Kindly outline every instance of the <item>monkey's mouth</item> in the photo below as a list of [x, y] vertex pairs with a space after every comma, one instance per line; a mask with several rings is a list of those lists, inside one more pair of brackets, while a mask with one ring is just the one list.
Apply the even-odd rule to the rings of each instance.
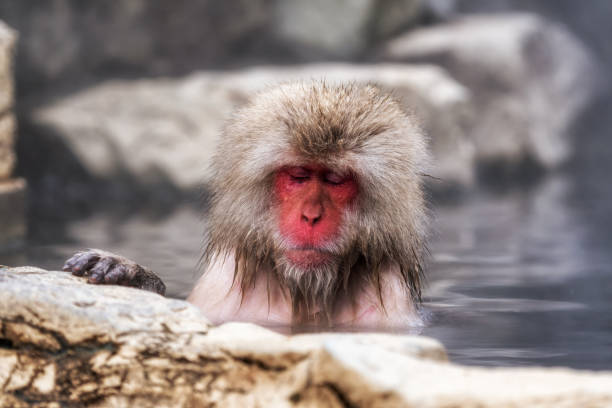
[[284, 254], [289, 261], [296, 266], [307, 267], [317, 266], [329, 263], [332, 260], [333, 256], [330, 252], [319, 248], [307, 247], [302, 247], [296, 248], [287, 249]]

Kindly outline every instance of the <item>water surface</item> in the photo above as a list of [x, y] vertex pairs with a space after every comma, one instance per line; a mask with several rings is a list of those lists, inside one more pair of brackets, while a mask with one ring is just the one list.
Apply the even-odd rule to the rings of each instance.
[[[428, 268], [423, 310], [426, 322], [421, 334], [439, 339], [447, 348], [452, 360], [460, 363], [495, 366], [556, 365], [594, 369], [612, 369], [612, 262], [610, 225], [605, 217], [611, 200], [599, 190], [585, 188], [580, 177], [558, 175], [547, 177], [535, 186], [512, 189], [503, 193], [476, 193], [455, 204], [436, 207], [431, 246], [432, 259]], [[61, 233], [54, 235], [52, 222], [43, 237], [33, 236], [25, 253], [0, 256], [0, 264], [30, 264], [49, 269], [60, 269], [64, 259], [84, 247], [98, 247], [122, 254], [151, 267], [167, 283], [169, 296], [185, 297], [196, 279], [202, 232], [201, 215], [190, 206], [159, 217], [140, 215], [125, 217], [101, 214], [62, 224]]]

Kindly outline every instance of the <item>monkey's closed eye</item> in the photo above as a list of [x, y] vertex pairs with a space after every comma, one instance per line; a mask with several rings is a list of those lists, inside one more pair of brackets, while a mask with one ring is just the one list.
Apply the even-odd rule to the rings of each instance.
[[329, 184], [335, 185], [339, 185], [345, 183], [348, 179], [348, 177], [340, 174], [339, 173], [329, 172], [330, 173], [326, 173], [324, 177], [324, 181]]
[[311, 172], [306, 169], [302, 167], [293, 167], [288, 170], [288, 173], [291, 179], [291, 180], [296, 182], [301, 183], [308, 180], [311, 176]]
[[296, 176], [290, 175], [291, 179], [293, 182], [302, 183], [306, 181], [311, 177], [307, 176]]

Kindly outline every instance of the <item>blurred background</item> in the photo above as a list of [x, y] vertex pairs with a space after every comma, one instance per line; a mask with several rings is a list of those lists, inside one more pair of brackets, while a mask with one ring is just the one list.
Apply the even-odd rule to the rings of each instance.
[[0, 264], [37, 266], [58, 270], [72, 253], [90, 246], [117, 252], [154, 269], [168, 285], [170, 296], [185, 297], [197, 277], [206, 205], [206, 168], [224, 119], [253, 92], [282, 80], [324, 78], [330, 81], [374, 82], [388, 89], [419, 116], [430, 137], [435, 166], [428, 188], [434, 217], [423, 312], [426, 324], [419, 332], [442, 340], [454, 362], [484, 365], [561, 365], [579, 368], [612, 369], [612, 190], [608, 179], [612, 171], [612, 99], [608, 75], [612, 67], [612, 2], [605, 0], [287, 0], [134, 0], [85, 2], [77, 0], [0, 0], [0, 157]]

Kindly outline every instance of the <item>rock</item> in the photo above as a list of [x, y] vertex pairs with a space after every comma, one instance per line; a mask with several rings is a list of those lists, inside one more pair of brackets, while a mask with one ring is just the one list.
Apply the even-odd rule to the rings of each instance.
[[[438, 19], [450, 19], [462, 14], [487, 13], [503, 13], [521, 11], [528, 11], [562, 23], [583, 40], [607, 68], [612, 68], [612, 49], [609, 45], [609, 40], [612, 36], [612, 25], [608, 24], [612, 12], [612, 3], [607, 0], [592, 0], [585, 4], [571, 0], [561, 0], [552, 2], [542, 1], [516, 0], [429, 0], [424, 6], [426, 12]], [[612, 85], [609, 80], [607, 85]]]
[[30, 267], [0, 269], [0, 406], [58, 406], [71, 405], [104, 407], [249, 406], [296, 406], [365, 407], [392, 406], [421, 407], [509, 407], [524, 406], [555, 407], [563, 406], [602, 407], [612, 405], [612, 373], [596, 373], [559, 369], [492, 369], [460, 367], [447, 362], [443, 347], [434, 340], [421, 337], [373, 333], [351, 334], [329, 333], [285, 336], [248, 323], [230, 323], [214, 327], [190, 304], [132, 288], [87, 285], [84, 279], [61, 272], [50, 272]]
[[326, 352], [313, 368], [313, 383], [327, 382], [333, 384], [352, 406], [375, 407], [397, 406], [408, 407], [506, 408], [523, 407], [583, 407], [602, 408], [612, 405], [612, 372], [597, 373], [558, 368], [490, 368], [466, 367], [419, 359], [382, 350], [372, 353], [365, 347], [338, 344], [326, 348]]
[[236, 106], [244, 103], [251, 94], [277, 82], [298, 79], [324, 78], [332, 82], [346, 81], [375, 82], [389, 89], [420, 117], [431, 138], [436, 167], [434, 174], [453, 183], [470, 184], [473, 179], [474, 165], [473, 145], [464, 132], [471, 113], [469, 92], [447, 76], [443, 70], [432, 66], [411, 66], [395, 64], [366, 65], [330, 64], [314, 64], [292, 67], [262, 67], [227, 73], [200, 72], [179, 80], [110, 81], [69, 96], [32, 112], [32, 119], [41, 128], [60, 138], [88, 171], [101, 178], [117, 180], [126, 174], [146, 185], [159, 185], [167, 181], [181, 190], [199, 189], [223, 122]]
[[0, 180], [0, 251], [4, 251], [21, 246], [25, 239], [27, 230], [26, 225], [26, 184], [24, 179], [13, 179], [11, 180]]
[[544, 168], [553, 168], [563, 162], [571, 152], [570, 134], [572, 125], [585, 106], [596, 95], [601, 77], [592, 57], [584, 46], [561, 25], [549, 22], [530, 14], [517, 14], [468, 16], [405, 34], [388, 43], [382, 52], [383, 58], [397, 61], [438, 63], [472, 92], [474, 108], [480, 113], [472, 122], [470, 133], [475, 143], [478, 160], [489, 164], [514, 167], [526, 161], [535, 163]]
[[[15, 32], [0, 20], [0, 115], [4, 114], [7, 111], [13, 106], [13, 63], [14, 49], [17, 37]], [[0, 139], [3, 137], [0, 133]]]
[[15, 162], [14, 145], [15, 119], [11, 111], [13, 104], [13, 63], [14, 48], [16, 40], [16, 33], [0, 20], [0, 181], [9, 178], [13, 169]]
[[414, 25], [420, 16], [422, 0], [319, 0], [306, 2], [298, 0], [279, 1], [276, 7], [277, 11], [276, 30], [278, 36], [293, 43], [298, 47], [314, 48], [323, 52], [328, 55], [338, 57], [348, 57], [357, 55], [364, 52], [375, 39], [396, 33], [399, 29]]
[[10, 113], [3, 114], [0, 114], [0, 181], [7, 179], [10, 177], [15, 164], [16, 158], [14, 151], [15, 130], [16, 126], [14, 115]]
[[26, 226], [25, 222], [26, 188], [25, 181], [21, 179], [13, 180], [9, 179], [15, 164], [16, 158], [14, 150], [16, 121], [12, 111], [13, 103], [13, 79], [12, 75], [14, 46], [16, 41], [16, 34], [0, 20], [0, 252], [22, 245], [26, 234]]
[[[423, 358], [446, 359], [443, 348], [435, 340], [378, 334], [346, 335], [332, 334], [287, 337], [250, 324], [233, 323], [212, 328], [196, 308], [185, 302], [130, 288], [86, 285], [83, 279], [64, 273], [24, 267], [0, 270], [0, 359], [0, 380], [2, 395], [20, 402], [53, 401], [64, 404], [85, 404], [96, 402], [104, 406], [186, 406], [216, 403], [223, 406], [268, 405], [289, 405], [293, 396], [309, 384], [311, 362], [329, 345], [370, 344], [373, 350], [388, 348], [399, 355], [403, 353]], [[316, 385], [306, 401], [330, 401], [338, 407], [338, 398], [328, 386]]]
[[102, 4], [84, 3], [77, 0], [57, 0], [30, 7], [22, 2], [0, 2], [0, 16], [20, 32], [17, 76], [23, 89], [38, 91], [41, 86], [63, 80], [74, 85], [76, 78], [119, 72], [137, 72], [153, 74], [190, 71], [195, 66], [218, 64], [231, 58], [248, 48], [249, 40], [258, 40], [261, 36], [260, 32], [268, 26], [272, 15], [272, 3], [264, 0], [241, 0], [230, 2], [183, 0], [175, 6], [169, 6], [164, 0], [115, 2]]
[[422, 0], [336, 0], [300, 1], [236, 0], [229, 2], [206, 0], [181, 0], [175, 7], [162, 0], [115, 2], [100, 4], [71, 0], [55, 0], [32, 7], [23, 2], [0, 2], [0, 16], [20, 32], [17, 74], [21, 91], [38, 92], [47, 85], [54, 86], [59, 82], [73, 85], [83, 78], [134, 75], [176, 75], [204, 67], [212, 68], [250, 64], [254, 61], [294, 61], [329, 56], [339, 57], [360, 54], [375, 41], [413, 25], [420, 19]]

